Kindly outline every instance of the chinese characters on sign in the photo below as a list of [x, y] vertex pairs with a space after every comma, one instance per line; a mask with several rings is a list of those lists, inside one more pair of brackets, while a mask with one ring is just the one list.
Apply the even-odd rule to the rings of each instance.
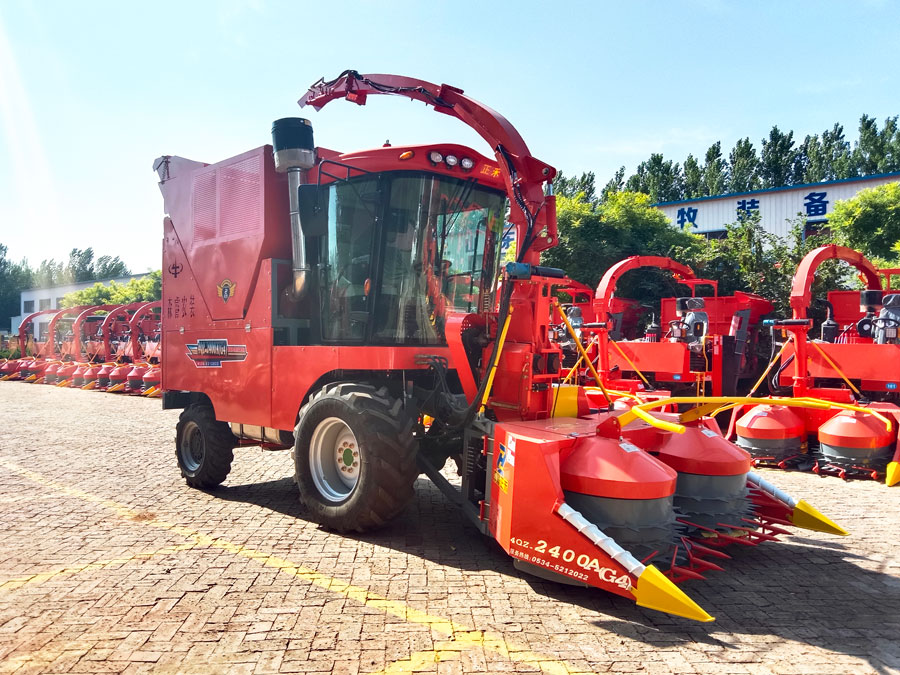
[[824, 192], [810, 192], [804, 199], [804, 205], [807, 216], [822, 216], [826, 215], [828, 201], [825, 199], [828, 193]]
[[737, 201], [737, 214], [740, 219], [748, 216], [754, 211], [759, 211], [759, 199], [742, 199]]
[[683, 207], [678, 210], [677, 217], [677, 223], [683, 230], [686, 224], [696, 226], [697, 224], [696, 220], [698, 213], [698, 209], [693, 207]]
[[190, 298], [185, 296], [172, 298], [168, 298], [167, 303], [166, 318], [171, 319], [184, 318], [188, 316], [195, 318], [195, 296], [191, 294]]

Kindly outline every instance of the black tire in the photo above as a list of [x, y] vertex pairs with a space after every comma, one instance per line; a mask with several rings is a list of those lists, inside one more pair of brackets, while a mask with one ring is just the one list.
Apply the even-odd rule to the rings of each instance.
[[[367, 384], [338, 383], [328, 385], [314, 394], [301, 409], [295, 433], [295, 479], [300, 491], [300, 498], [314, 519], [332, 530], [363, 532], [382, 525], [398, 514], [412, 498], [414, 482], [419, 473], [416, 461], [417, 442], [413, 434], [414, 422], [398, 399], [393, 398], [384, 387], [378, 389]], [[355, 475], [343, 477], [337, 471], [338, 467]], [[357, 441], [356, 448], [340, 439]]]
[[213, 409], [209, 405], [192, 404], [181, 413], [176, 429], [176, 456], [182, 475], [190, 487], [201, 488], [210, 488], [222, 483], [230, 471], [233, 458], [233, 448], [237, 444], [237, 440], [226, 423], [216, 420]]

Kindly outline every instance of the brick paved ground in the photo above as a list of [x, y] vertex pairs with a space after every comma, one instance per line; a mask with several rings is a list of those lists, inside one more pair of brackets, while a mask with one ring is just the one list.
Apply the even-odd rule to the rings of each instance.
[[177, 412], [162, 412], [158, 401], [0, 381], [0, 654], [0, 673], [61, 672], [439, 672], [822, 673], [900, 673], [900, 488], [805, 475], [767, 472], [782, 488], [803, 496], [853, 532], [850, 538], [799, 535], [790, 541], [737, 552], [727, 569], [685, 588], [718, 621], [702, 625], [645, 610], [603, 592], [564, 587], [519, 575], [496, 544], [476, 533], [425, 479], [418, 481], [416, 500], [388, 530], [360, 537], [337, 537], [305, 521], [297, 504], [289, 453], [240, 450], [225, 486], [213, 494], [190, 490], [179, 476], [172, 451]]

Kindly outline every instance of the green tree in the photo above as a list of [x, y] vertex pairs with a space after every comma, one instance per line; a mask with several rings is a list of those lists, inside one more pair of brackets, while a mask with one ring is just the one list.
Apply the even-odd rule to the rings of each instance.
[[690, 153], [684, 163], [683, 169], [684, 181], [684, 188], [683, 199], [691, 199], [704, 196], [702, 181], [702, 169], [695, 157]]
[[11, 317], [20, 315], [20, 297], [21, 291], [31, 287], [33, 282], [33, 273], [25, 260], [15, 263], [7, 258], [8, 249], [4, 244], [0, 244], [0, 330], [11, 330]]
[[601, 192], [600, 199], [602, 201], [606, 201], [611, 194], [622, 191], [625, 186], [625, 167], [621, 166], [603, 188]]
[[705, 156], [705, 162], [702, 169], [702, 186], [703, 196], [709, 196], [722, 194], [725, 192], [728, 181], [727, 166], [721, 151], [721, 142], [718, 141], [707, 149]]
[[850, 144], [845, 138], [842, 125], [836, 123], [830, 130], [822, 131], [821, 143], [825, 166], [824, 180], [831, 180], [849, 178], [857, 175], [852, 159]]
[[53, 259], [44, 259], [33, 273], [33, 285], [37, 288], [46, 288], [67, 283], [65, 276], [65, 270], [63, 264]]
[[803, 174], [802, 181], [806, 183], [814, 183], [824, 180], [829, 170], [828, 161], [818, 135], [806, 135], [799, 149]]
[[838, 242], [860, 251], [869, 258], [887, 259], [896, 257], [895, 247], [900, 243], [900, 183], [895, 182], [860, 191], [851, 199], [837, 202], [829, 219], [829, 226]]
[[627, 191], [636, 192], [642, 192], [649, 195], [653, 203], [680, 200], [683, 195], [683, 176], [679, 164], [664, 159], [662, 153], [653, 153], [648, 160], [638, 165], [636, 173], [629, 178], [625, 186]]
[[94, 264], [94, 279], [110, 279], [120, 277], [128, 276], [132, 273], [125, 263], [117, 256], [113, 257], [108, 255], [104, 255], [99, 257]]
[[791, 185], [795, 182], [796, 168], [799, 158], [797, 149], [794, 147], [793, 130], [786, 134], [782, 133], [777, 126], [773, 126], [767, 139], [763, 139], [759, 173], [763, 188], [771, 188]]
[[863, 114], [860, 120], [859, 129], [859, 137], [853, 151], [853, 163], [857, 172], [863, 176], [896, 170], [900, 162], [900, 139], [897, 128], [897, 116], [886, 118], [883, 128], [879, 131], [876, 118]]
[[126, 285], [112, 280], [109, 284], [97, 283], [85, 289], [67, 294], [63, 298], [62, 307], [71, 307], [81, 305], [128, 304], [134, 302], [151, 302], [161, 299], [161, 271], [157, 270], [140, 279], [131, 279]]
[[[632, 255], [668, 255], [678, 247], [688, 246], [696, 237], [671, 227], [663, 213], [651, 205], [651, 198], [647, 194], [627, 191], [609, 194], [607, 199], [594, 207], [581, 196], [572, 197], [559, 196], [557, 202], [558, 225], [560, 244], [542, 254], [544, 263], [565, 270], [570, 277], [595, 287], [603, 273], [615, 262]], [[638, 278], [631, 283], [638, 283]]]
[[748, 138], [738, 140], [729, 155], [728, 170], [729, 177], [728, 186], [728, 192], [745, 192], [759, 189], [759, 160], [755, 148]]
[[73, 248], [70, 253], [68, 264], [65, 270], [66, 283], [78, 283], [95, 279], [94, 270], [94, 253], [92, 247], [84, 249]]
[[[771, 300], [775, 306], [774, 315], [784, 317], [792, 315], [789, 300], [793, 276], [801, 259], [812, 249], [830, 242], [828, 234], [801, 237], [805, 224], [802, 218], [793, 223], [790, 236], [780, 237], [763, 230], [758, 212], [726, 226], [726, 237], [715, 240], [695, 240], [688, 246], [677, 249], [673, 258], [691, 266], [699, 276], [719, 281], [719, 295], [731, 295], [736, 291], [749, 291]], [[813, 291], [815, 297], [824, 297], [824, 291], [852, 287], [854, 276], [847, 265], [836, 261], [829, 261], [818, 269]], [[810, 317], [824, 319], [824, 308], [814, 303], [809, 309]]]
[[584, 194], [587, 201], [592, 203], [597, 200], [595, 184], [595, 174], [592, 172], [583, 172], [580, 177], [566, 177], [562, 172], [558, 172], [554, 180], [554, 190], [556, 194], [568, 197], [574, 197], [580, 193]]

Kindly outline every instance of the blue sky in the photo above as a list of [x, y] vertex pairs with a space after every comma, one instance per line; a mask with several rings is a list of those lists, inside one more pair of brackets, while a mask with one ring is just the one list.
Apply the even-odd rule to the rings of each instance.
[[518, 2], [271, 2], [244, 0], [213, 2], [0, 2], [0, 239], [13, 259], [67, 258], [70, 248], [92, 246], [97, 254], [118, 255], [136, 271], [160, 267], [162, 203], [151, 167], [154, 158], [169, 153], [211, 163], [269, 142], [273, 119], [300, 114], [313, 120], [317, 145], [351, 151], [384, 143], [461, 142], [488, 154], [482, 140], [460, 123], [400, 98], [374, 97], [365, 108], [337, 101], [318, 113], [297, 109], [296, 100], [318, 77], [332, 78], [346, 68], [408, 75], [457, 86], [504, 114], [519, 129], [535, 156], [570, 174], [593, 169], [602, 185], [621, 164], [630, 172], [653, 151], [679, 161], [721, 139], [726, 153], [738, 137], [749, 136], [756, 146], [774, 123], [802, 137], [840, 122], [853, 140], [861, 113], [883, 117], [900, 113], [896, 60], [900, 38], [900, 2], [729, 2], [711, 0], [556, 3]]

